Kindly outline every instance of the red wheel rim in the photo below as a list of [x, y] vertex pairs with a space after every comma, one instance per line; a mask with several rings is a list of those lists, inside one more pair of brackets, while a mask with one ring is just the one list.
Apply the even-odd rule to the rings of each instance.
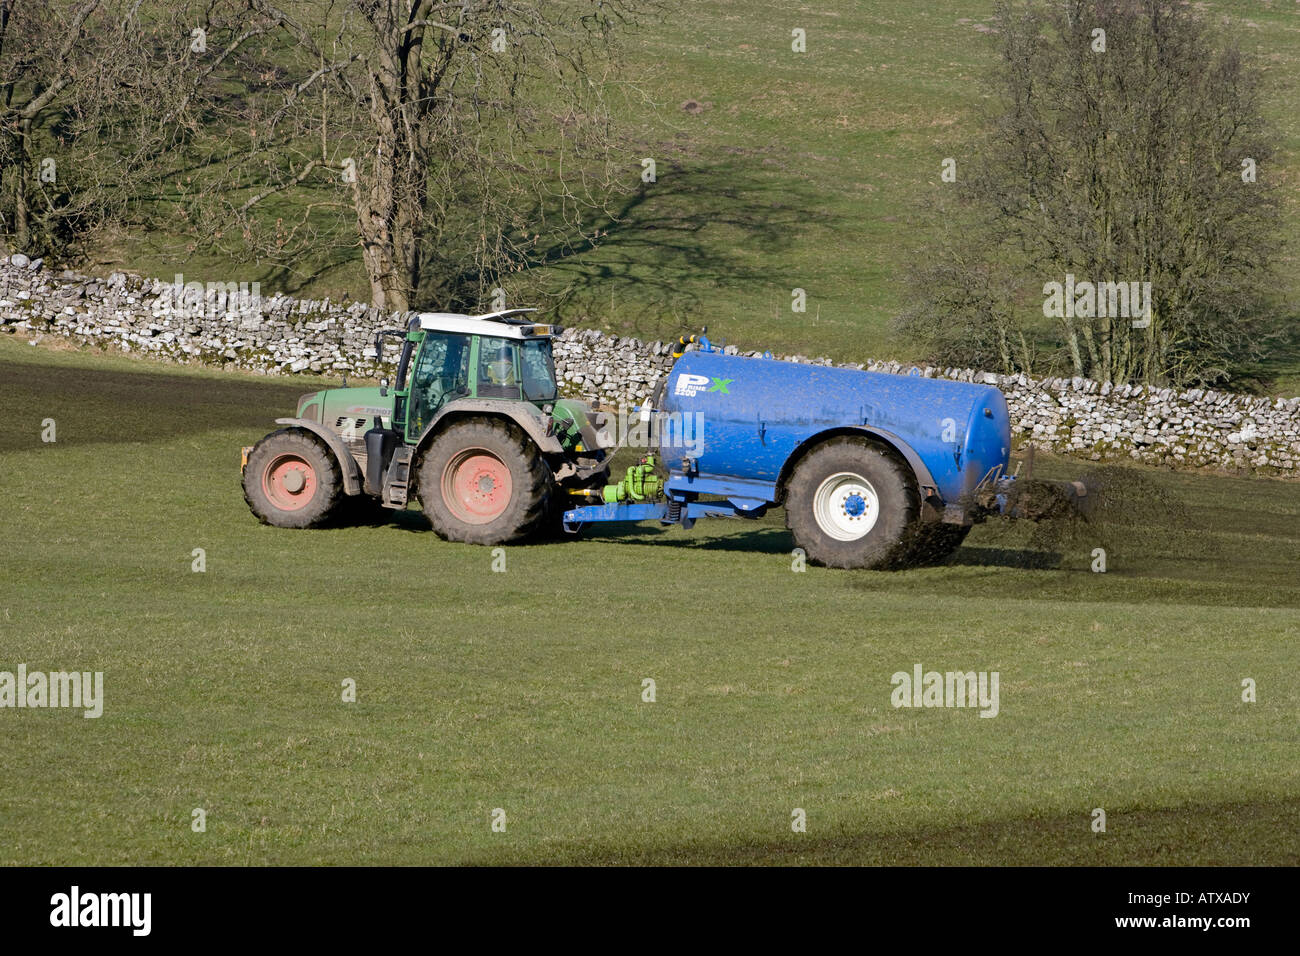
[[485, 524], [497, 518], [506, 511], [512, 496], [512, 481], [509, 469], [500, 459], [485, 449], [473, 448], [461, 451], [448, 462], [442, 477], [443, 498], [448, 507], [459, 520], [472, 524]]
[[273, 506], [282, 511], [297, 511], [307, 506], [314, 497], [318, 483], [314, 467], [303, 458], [294, 454], [283, 454], [274, 458], [263, 471], [262, 485], [265, 496]]

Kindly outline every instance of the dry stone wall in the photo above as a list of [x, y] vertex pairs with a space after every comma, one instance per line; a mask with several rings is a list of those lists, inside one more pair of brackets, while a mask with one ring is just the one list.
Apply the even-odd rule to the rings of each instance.
[[[375, 378], [391, 367], [377, 362], [372, 342], [377, 329], [403, 327], [407, 318], [359, 304], [255, 295], [255, 289], [195, 287], [117, 272], [105, 278], [45, 270], [43, 263], [17, 254], [0, 262], [0, 332], [34, 337], [56, 335], [183, 363], [225, 366], [271, 374], [308, 373]], [[918, 374], [997, 385], [1007, 397], [1014, 435], [1037, 447], [1097, 461], [1127, 460], [1294, 477], [1300, 470], [1300, 398], [1272, 399], [1204, 389], [1176, 390], [1105, 384], [1081, 378], [1029, 378], [953, 368], [922, 368]], [[624, 406], [642, 403], [671, 364], [671, 344], [610, 335], [589, 329], [570, 329], [556, 343], [556, 365], [564, 393]], [[872, 361], [846, 367], [907, 374], [911, 365]], [[790, 360], [823, 365], [831, 361], [791, 355]], [[394, 360], [396, 343], [385, 346], [384, 363]]]

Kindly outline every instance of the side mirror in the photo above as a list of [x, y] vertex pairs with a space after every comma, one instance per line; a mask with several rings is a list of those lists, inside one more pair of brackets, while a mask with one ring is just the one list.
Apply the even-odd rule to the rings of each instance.
[[386, 376], [380, 379], [380, 395], [386, 397], [387, 395], [390, 381]]

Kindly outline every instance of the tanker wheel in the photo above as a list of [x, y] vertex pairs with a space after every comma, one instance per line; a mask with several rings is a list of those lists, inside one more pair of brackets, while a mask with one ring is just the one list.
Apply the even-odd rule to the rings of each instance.
[[485, 545], [494, 545], [518, 541], [536, 532], [545, 521], [553, 487], [550, 471], [534, 443], [518, 429], [497, 419], [455, 422], [435, 438], [418, 467], [418, 498], [436, 533], [448, 540]]
[[786, 489], [786, 523], [797, 545], [813, 563], [829, 567], [882, 569], [899, 566], [906, 555], [908, 532], [919, 513], [919, 497], [913, 477], [905, 465], [880, 446], [872, 442], [849, 438], [834, 438], [814, 448], [797, 465]]
[[958, 549], [971, 530], [972, 526], [936, 522], [919, 523], [914, 527], [905, 560], [910, 565], [920, 566], [939, 563]]
[[264, 437], [250, 453], [243, 475], [244, 496], [251, 510], [263, 523], [278, 527], [293, 528], [317, 527], [329, 521], [336, 513], [342, 494], [342, 476], [333, 455], [314, 438], [299, 430], [283, 429]]

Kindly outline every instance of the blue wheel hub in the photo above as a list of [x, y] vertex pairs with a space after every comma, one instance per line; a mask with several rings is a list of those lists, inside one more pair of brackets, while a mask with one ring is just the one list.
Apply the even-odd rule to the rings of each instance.
[[853, 493], [848, 496], [844, 502], [844, 509], [847, 514], [853, 517], [859, 517], [866, 511], [866, 504], [863, 498], [859, 494]]

